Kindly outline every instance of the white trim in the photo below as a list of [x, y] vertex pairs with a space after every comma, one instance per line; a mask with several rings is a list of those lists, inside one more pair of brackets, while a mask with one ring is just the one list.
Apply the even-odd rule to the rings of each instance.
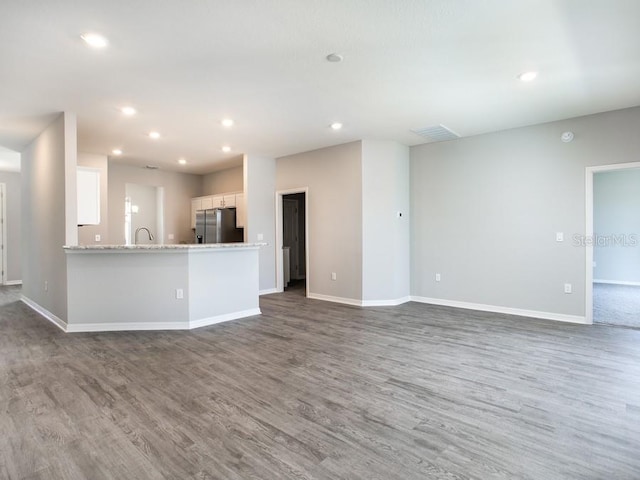
[[252, 316], [261, 315], [261, 311], [259, 307], [251, 309], [224, 314], [192, 321], [189, 322], [189, 329], [199, 328], [215, 324]]
[[256, 308], [184, 322], [142, 322], [98, 323], [68, 324], [64, 321], [43, 307], [32, 300], [22, 295], [20, 300], [66, 333], [93, 332], [124, 331], [135, 331], [150, 330], [154, 331], [171, 330], [189, 330], [229, 321], [262, 314], [260, 308]]
[[512, 315], [558, 321], [582, 324], [590, 324], [585, 317], [580, 316], [539, 311], [521, 309], [506, 307], [465, 302], [416, 296], [412, 296], [411, 300], [416, 302], [444, 306], [474, 310]]
[[7, 231], [8, 223], [7, 219], [6, 198], [6, 183], [0, 183], [0, 194], [2, 206], [1, 216], [2, 226], [2, 273], [0, 281], [3, 285], [7, 285], [8, 267], [7, 263], [8, 259], [7, 254], [8, 247], [7, 242]]
[[[631, 162], [627, 163], [615, 164], [585, 167], [585, 238], [593, 238], [594, 232], [593, 220], [594, 214], [593, 182], [595, 173], [628, 169], [633, 169], [640, 168], [640, 162]], [[585, 248], [585, 323], [593, 324], [593, 261], [594, 255], [593, 246], [588, 243]]]
[[9, 280], [5, 282], [4, 283], [5, 286], [22, 285], [22, 280]]
[[625, 281], [609, 280], [598, 279], [594, 279], [592, 283], [605, 284], [617, 285], [630, 286], [640, 286], [640, 282]]
[[341, 297], [337, 297], [319, 294], [312, 293], [308, 293], [307, 296], [308, 298], [336, 303], [351, 305], [356, 306], [362, 306], [362, 300]]
[[271, 294], [275, 293], [279, 293], [278, 289], [276, 288], [272, 288], [270, 289], [260, 290], [259, 292], [259, 296]]
[[283, 196], [288, 194], [305, 193], [305, 292], [306, 297], [311, 298], [309, 290], [310, 278], [310, 271], [309, 266], [310, 262], [309, 239], [309, 226], [310, 222], [309, 215], [309, 187], [301, 187], [297, 188], [284, 190], [279, 190], [275, 192], [276, 209], [276, 240], [275, 244], [276, 250], [276, 292], [284, 292], [284, 266], [282, 250], [283, 244], [283, 227], [282, 223], [283, 209]]
[[364, 307], [389, 306], [397, 306], [411, 301], [411, 296], [406, 296], [397, 299], [381, 300], [362, 300], [360, 304]]
[[184, 322], [140, 322], [100, 323], [68, 324], [66, 331], [70, 333], [89, 332], [126, 331], [139, 331], [186, 330], [191, 330], [229, 321], [261, 314], [261, 310], [257, 308], [235, 312]]
[[62, 330], [66, 332], [67, 330], [67, 323], [45, 308], [40, 305], [36, 302], [21, 294], [21, 301], [31, 308], [33, 310], [48, 320]]
[[94, 332], [127, 331], [134, 331], [151, 330], [155, 331], [170, 330], [188, 330], [188, 322], [161, 322], [157, 323], [145, 322], [138, 322], [126, 323], [95, 323], [71, 324], [67, 325], [66, 332], [71, 333]]

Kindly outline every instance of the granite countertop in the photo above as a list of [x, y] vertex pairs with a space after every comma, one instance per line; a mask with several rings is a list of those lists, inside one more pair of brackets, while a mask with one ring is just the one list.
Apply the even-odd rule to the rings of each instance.
[[63, 248], [68, 251], [93, 251], [116, 250], [130, 251], [141, 250], [196, 250], [219, 249], [250, 248], [255, 248], [268, 245], [264, 242], [254, 243], [246, 243], [239, 242], [235, 243], [205, 244], [168, 244], [162, 245], [152, 244], [130, 245], [88, 245], [64, 246]]

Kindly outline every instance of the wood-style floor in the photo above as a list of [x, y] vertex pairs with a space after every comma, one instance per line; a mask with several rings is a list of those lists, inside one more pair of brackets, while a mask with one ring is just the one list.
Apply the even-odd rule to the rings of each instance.
[[346, 480], [455, 479], [596, 479], [619, 480], [640, 478], [640, 331], [606, 326], [582, 326], [410, 303], [397, 307], [364, 309], [305, 299], [299, 295], [275, 294], [260, 299], [264, 315], [187, 332], [157, 332], [65, 334], [14, 299], [20, 290], [2, 288], [0, 298], [0, 479], [342, 479]]

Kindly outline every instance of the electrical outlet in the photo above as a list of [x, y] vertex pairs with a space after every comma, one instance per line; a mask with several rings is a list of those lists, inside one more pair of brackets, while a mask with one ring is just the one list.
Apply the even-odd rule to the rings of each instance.
[[183, 289], [179, 288], [177, 289], [176, 290], [176, 299], [182, 299], [184, 298], [184, 294]]
[[565, 283], [564, 286], [564, 293], [567, 294], [571, 294], [572, 292], [572, 284], [568, 283]]
[[261, 233], [258, 233], [257, 236], [257, 241], [263, 241], [264, 237], [265, 236]]
[[331, 275], [331, 280], [335, 281], [336, 279], [337, 281], [337, 276], [336, 272], [332, 272]]
[[95, 236], [95, 240], [96, 242], [100, 242], [101, 240], [101, 236], [100, 234], [96, 234]]
[[435, 276], [435, 280], [436, 282], [440, 282], [441, 280], [441, 275], [440, 273], [436, 273]]

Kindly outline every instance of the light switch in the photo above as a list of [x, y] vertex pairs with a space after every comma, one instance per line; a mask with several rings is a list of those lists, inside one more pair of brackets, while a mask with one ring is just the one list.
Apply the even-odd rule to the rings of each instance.
[[100, 242], [101, 240], [101, 236], [100, 234], [96, 234], [95, 236], [95, 240], [96, 242]]
[[174, 234], [170, 233], [169, 235], [168, 233], [168, 239], [170, 240], [174, 240]]
[[559, 242], [563, 242], [564, 240], [564, 236], [563, 232], [557, 232], [556, 235], [556, 241]]
[[265, 236], [261, 233], [258, 233], [257, 236], [257, 241], [263, 241], [264, 237]]

